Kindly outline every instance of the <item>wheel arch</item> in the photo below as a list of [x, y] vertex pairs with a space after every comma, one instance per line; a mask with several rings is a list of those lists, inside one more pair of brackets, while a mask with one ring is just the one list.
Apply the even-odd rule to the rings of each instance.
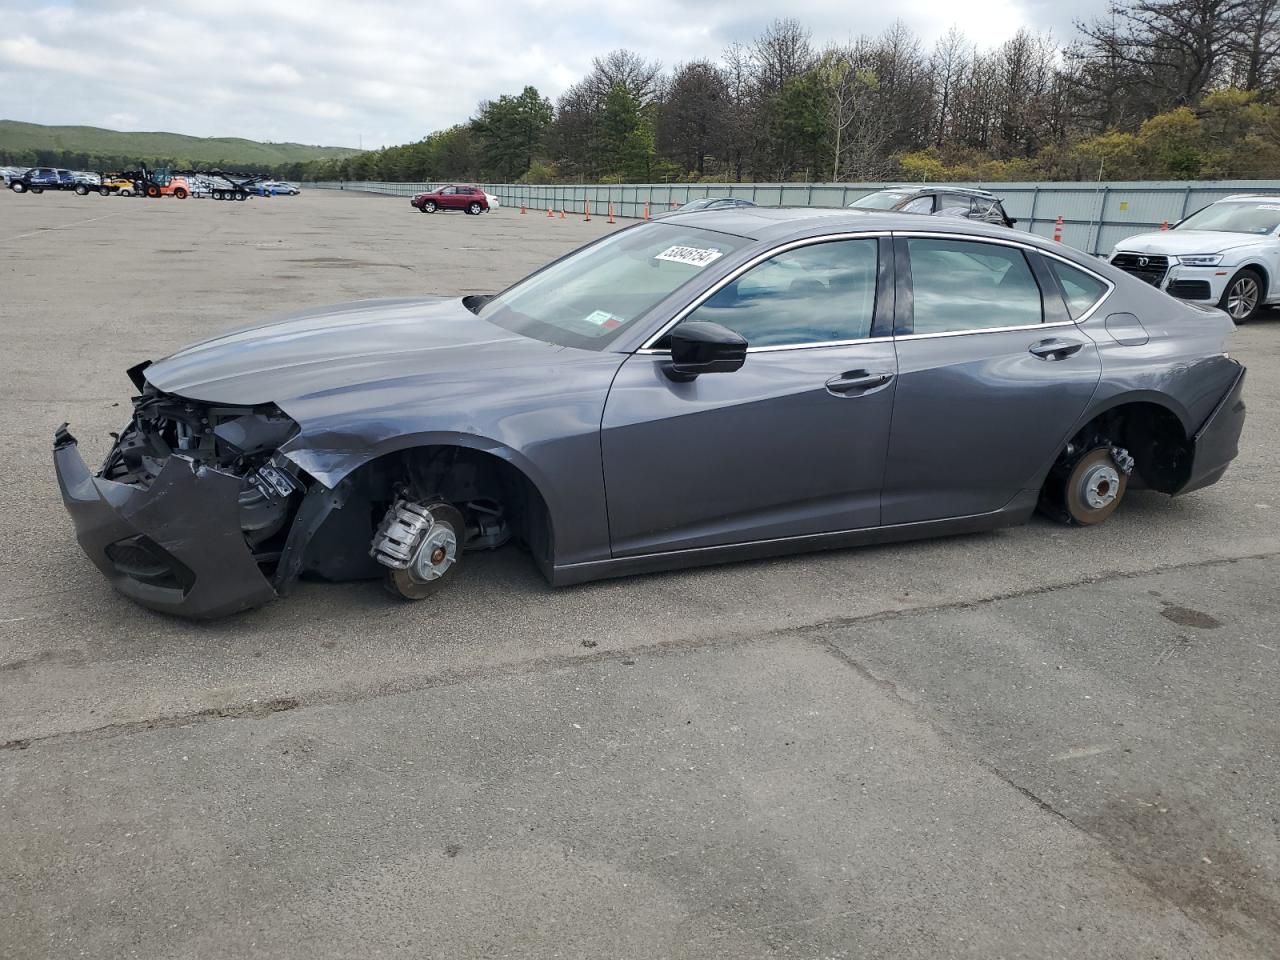
[[1262, 277], [1263, 289], [1260, 299], [1263, 302], [1267, 301], [1275, 289], [1271, 272], [1267, 264], [1259, 258], [1251, 255], [1240, 263], [1229, 269], [1228, 284], [1241, 270], [1251, 269], [1257, 272]]
[[419, 450], [437, 452], [451, 448], [466, 452], [469, 458], [491, 466], [503, 481], [515, 484], [529, 499], [506, 505], [518, 511], [523, 527], [521, 532], [544, 575], [549, 578], [555, 561], [556, 533], [561, 527], [562, 518], [548, 493], [550, 486], [547, 478], [529, 458], [510, 446], [479, 435], [452, 432], [433, 431], [400, 435], [354, 450], [319, 450], [311, 445], [295, 451], [284, 450], [289, 458], [327, 488], [333, 489], [344, 482], [355, 480], [361, 473], [392, 462], [403, 455]]
[[1148, 390], [1134, 390], [1112, 396], [1089, 410], [1055, 460], [1055, 465], [1075, 447], [1086, 446], [1103, 439], [1128, 450], [1136, 462], [1135, 472], [1141, 480], [1138, 486], [1173, 494], [1185, 484], [1191, 468], [1196, 425], [1192, 423], [1189, 412], [1173, 396]]

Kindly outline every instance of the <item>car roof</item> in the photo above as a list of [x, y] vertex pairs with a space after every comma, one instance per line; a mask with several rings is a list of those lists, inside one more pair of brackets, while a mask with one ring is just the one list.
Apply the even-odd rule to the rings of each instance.
[[962, 218], [948, 218], [893, 211], [837, 207], [756, 207], [719, 208], [688, 213], [673, 212], [660, 217], [661, 223], [668, 225], [685, 225], [767, 242], [780, 242], [842, 232], [901, 232], [952, 233], [1007, 241], [1013, 240], [1086, 262], [1087, 255], [1024, 231], [1011, 231], [1008, 227]]
[[886, 192], [937, 193], [943, 192], [963, 194], [981, 197], [985, 199], [1000, 200], [998, 196], [990, 191], [980, 188], [942, 184], [900, 184], [887, 186], [879, 189], [873, 193]]

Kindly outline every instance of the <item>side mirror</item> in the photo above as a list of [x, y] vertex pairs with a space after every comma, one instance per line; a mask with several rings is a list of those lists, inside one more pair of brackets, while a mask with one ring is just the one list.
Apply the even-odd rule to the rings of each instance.
[[687, 382], [704, 373], [734, 372], [744, 365], [748, 343], [742, 336], [717, 323], [702, 321], [692, 321], [677, 324], [670, 333], [671, 360], [666, 371], [669, 378], [678, 382]]

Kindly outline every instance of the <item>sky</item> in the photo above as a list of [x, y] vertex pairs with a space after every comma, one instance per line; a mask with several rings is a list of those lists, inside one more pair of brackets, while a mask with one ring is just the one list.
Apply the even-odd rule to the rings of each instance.
[[122, 0], [0, 0], [0, 119], [305, 143], [370, 148], [408, 142], [467, 119], [481, 100], [518, 92], [528, 83], [552, 99], [589, 70], [592, 57], [623, 46], [670, 67], [687, 60], [716, 57], [730, 41], [749, 42], [783, 11], [809, 28], [817, 45], [881, 32], [899, 17], [928, 44], [956, 24], [981, 48], [996, 45], [1024, 26], [1066, 39], [1073, 34], [1072, 19], [1100, 13], [1107, 0], [903, 0], [880, 9], [843, 0], [808, 0], [784, 6], [763, 0], [526, 0], [520, 3], [473, 0], [335, 2], [331, 0], [164, 0], [143, 5]]

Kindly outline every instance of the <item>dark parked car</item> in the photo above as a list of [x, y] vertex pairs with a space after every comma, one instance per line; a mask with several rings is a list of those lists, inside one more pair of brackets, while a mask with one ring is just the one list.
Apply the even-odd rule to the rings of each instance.
[[470, 214], [477, 215], [490, 209], [485, 191], [471, 185], [452, 184], [415, 196], [410, 203], [424, 213], [433, 213], [439, 210], [462, 210]]
[[9, 187], [16, 193], [30, 192], [38, 194], [46, 190], [76, 190], [77, 181], [72, 171], [58, 168], [39, 167], [29, 169], [20, 176], [12, 179]]
[[152, 608], [200, 617], [226, 614], [283, 595], [301, 573], [333, 580], [381, 577], [401, 596], [419, 599], [456, 576], [468, 553], [518, 540], [554, 585], [676, 567], [987, 529], [1026, 521], [1036, 507], [1063, 521], [1089, 525], [1109, 518], [1131, 486], [1177, 495], [1217, 482], [1235, 456], [1244, 417], [1243, 367], [1224, 350], [1233, 325], [1223, 312], [1179, 301], [1110, 265], [1063, 246], [986, 224], [896, 214], [755, 208], [685, 214], [620, 230], [551, 264], [495, 296], [370, 301], [305, 313], [218, 336], [128, 371], [137, 391], [133, 413], [96, 475], [87, 469], [65, 424], [55, 435], [54, 456], [62, 494], [84, 549], [119, 591]]
[[934, 185], [930, 186], [894, 186], [868, 194], [849, 204], [849, 208], [903, 212], [969, 219], [1011, 227], [1017, 222], [1007, 215], [998, 196], [987, 191], [973, 188]]

